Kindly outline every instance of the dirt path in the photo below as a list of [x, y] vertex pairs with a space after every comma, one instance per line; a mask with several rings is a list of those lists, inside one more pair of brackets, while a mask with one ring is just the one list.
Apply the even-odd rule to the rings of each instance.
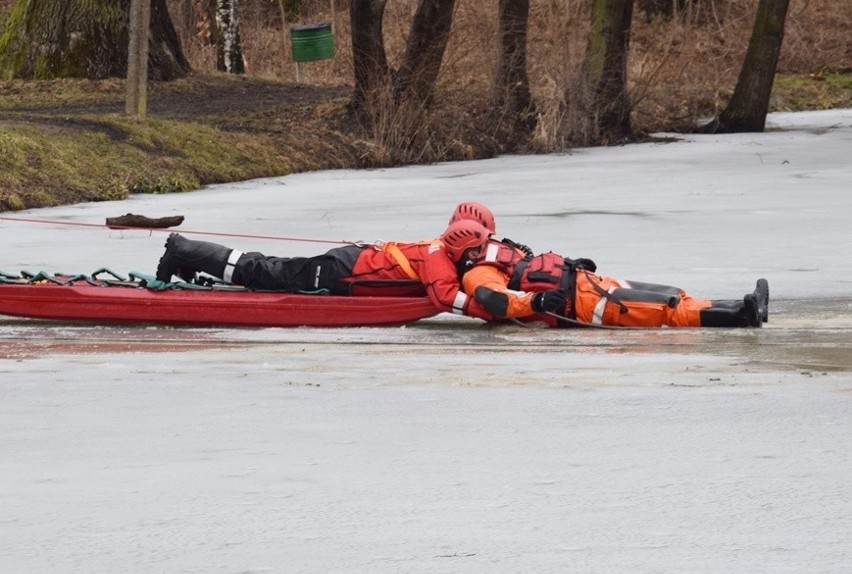
[[[329, 87], [287, 83], [254, 78], [199, 74], [171, 82], [157, 82], [149, 84], [148, 110], [152, 115], [181, 118], [215, 114], [251, 113], [260, 109], [323, 101], [346, 97], [352, 92], [350, 87]], [[53, 80], [49, 81], [0, 81], [0, 92], [4, 97], [0, 104], [0, 109], [14, 113], [120, 113], [124, 111], [125, 95], [122, 82], [115, 80], [97, 81], [73, 80]], [[87, 95], [85, 99], [68, 94], [72, 81], [74, 87]]]

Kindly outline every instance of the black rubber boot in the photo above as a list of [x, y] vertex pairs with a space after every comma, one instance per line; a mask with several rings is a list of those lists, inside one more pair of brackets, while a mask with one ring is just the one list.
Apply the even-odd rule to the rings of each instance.
[[765, 278], [757, 279], [756, 289], [755, 287], [754, 295], [757, 299], [758, 303], [758, 311], [761, 322], [765, 323], [768, 322], [769, 289], [768, 282]]
[[156, 274], [156, 278], [161, 281], [170, 282], [175, 274], [185, 281], [191, 281], [197, 272], [204, 272], [221, 279], [230, 254], [232, 249], [216, 244], [202, 241], [189, 240], [176, 233], [171, 233], [165, 244], [166, 250], [159, 262]]
[[701, 327], [741, 328], [750, 327], [760, 327], [762, 323], [759, 311], [758, 297], [754, 294], [747, 294], [741, 302], [723, 301], [714, 301], [712, 306], [700, 311]]

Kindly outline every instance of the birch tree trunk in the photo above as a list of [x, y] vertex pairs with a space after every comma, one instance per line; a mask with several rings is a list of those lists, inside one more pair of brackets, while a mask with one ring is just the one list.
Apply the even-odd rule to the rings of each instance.
[[217, 70], [233, 74], [244, 74], [246, 70], [241, 45], [239, 22], [239, 10], [240, 0], [214, 0], [217, 30], [216, 38], [217, 56]]

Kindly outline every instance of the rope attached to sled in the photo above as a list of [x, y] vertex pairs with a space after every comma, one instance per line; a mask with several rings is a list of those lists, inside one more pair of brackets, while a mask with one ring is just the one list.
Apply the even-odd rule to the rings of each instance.
[[0, 221], [7, 221], [64, 226], [72, 226], [118, 230], [131, 230], [153, 232], [159, 232], [189, 234], [210, 236], [286, 241], [346, 245], [363, 245], [364, 241], [353, 241], [309, 238], [240, 233], [218, 232], [195, 230], [181, 230], [145, 227], [120, 226], [101, 224], [21, 217], [0, 215]]

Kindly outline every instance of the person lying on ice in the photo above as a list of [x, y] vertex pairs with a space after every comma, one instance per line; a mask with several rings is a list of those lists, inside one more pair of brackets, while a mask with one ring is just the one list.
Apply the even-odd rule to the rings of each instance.
[[200, 271], [224, 281], [257, 290], [350, 295], [428, 296], [438, 310], [487, 319], [494, 318], [461, 290], [457, 263], [476, 255], [489, 236], [488, 230], [473, 220], [461, 220], [450, 224], [438, 239], [414, 243], [386, 243], [380, 246], [349, 245], [333, 249], [319, 256], [283, 258], [265, 255], [257, 252], [245, 253], [214, 243], [187, 239], [176, 233], [170, 234], [156, 272], [157, 280], [168, 283], [175, 275], [186, 281], [192, 281]]
[[[678, 287], [618, 279], [595, 275], [596, 265], [591, 259], [572, 260], [551, 252], [534, 256], [529, 249], [507, 240], [498, 241], [491, 239], [462, 273], [463, 290], [496, 318], [543, 322], [550, 326], [573, 326], [578, 324], [627, 327], [759, 327], [768, 320], [768, 281], [759, 278], [755, 290], [739, 300], [710, 300], [694, 298]], [[487, 207], [474, 201], [459, 204], [451, 217], [451, 223], [468, 219], [479, 222], [493, 235], [496, 228], [493, 215]]]

